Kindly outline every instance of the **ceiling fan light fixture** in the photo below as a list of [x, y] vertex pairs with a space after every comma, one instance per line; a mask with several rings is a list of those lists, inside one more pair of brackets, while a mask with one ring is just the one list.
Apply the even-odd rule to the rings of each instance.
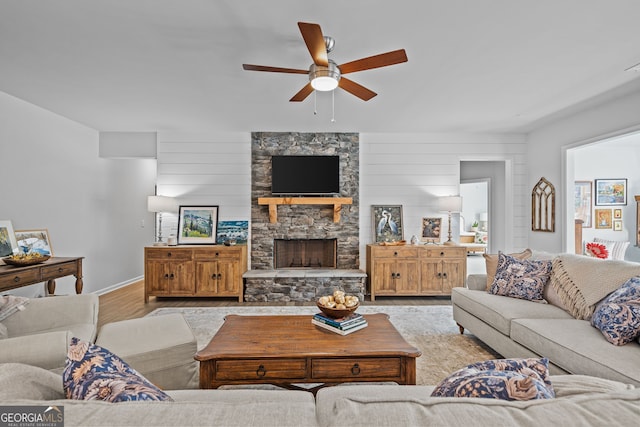
[[333, 61], [329, 60], [328, 67], [312, 64], [309, 70], [309, 79], [312, 87], [318, 91], [331, 91], [337, 88], [340, 78], [340, 71], [337, 65]]

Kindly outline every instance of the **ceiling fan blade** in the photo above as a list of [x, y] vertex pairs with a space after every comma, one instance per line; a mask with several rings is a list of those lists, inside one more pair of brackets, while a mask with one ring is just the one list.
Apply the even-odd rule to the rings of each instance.
[[355, 82], [344, 77], [341, 77], [339, 81], [339, 87], [365, 101], [369, 100], [377, 95], [376, 93]]
[[310, 73], [308, 70], [304, 70], [285, 68], [278, 67], [264, 66], [248, 64], [243, 64], [243, 70], [255, 71], [278, 72], [283, 73], [306, 74]]
[[328, 66], [328, 56], [324, 39], [320, 25], [311, 23], [299, 22], [298, 23], [300, 31], [313, 60], [316, 65], [324, 66]]
[[310, 83], [307, 83], [303, 88], [290, 99], [290, 102], [300, 102], [302, 101], [311, 94], [314, 90]]
[[357, 60], [340, 65], [339, 66], [341, 74], [346, 74], [354, 72], [377, 68], [396, 64], [409, 61], [403, 48], [399, 50], [393, 51]]

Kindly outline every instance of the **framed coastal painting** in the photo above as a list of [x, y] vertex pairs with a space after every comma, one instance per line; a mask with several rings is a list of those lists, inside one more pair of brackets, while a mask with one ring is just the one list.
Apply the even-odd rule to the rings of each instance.
[[187, 244], [216, 244], [217, 236], [218, 212], [218, 206], [209, 205], [209, 206], [179, 206], [178, 240], [178, 244], [184, 245]]
[[431, 217], [427, 218], [422, 218], [422, 228], [421, 241], [432, 243], [439, 243], [441, 238], [441, 232], [442, 218], [437, 217]]
[[583, 221], [583, 228], [592, 228], [592, 222], [591, 214], [592, 210], [592, 181], [575, 181], [574, 188], [575, 193], [574, 196], [574, 213], [575, 219], [579, 219]]
[[372, 205], [372, 214], [373, 230], [376, 243], [381, 242], [394, 242], [403, 240], [402, 206], [403, 205]]
[[595, 179], [595, 206], [606, 206], [627, 205], [627, 179]]
[[595, 209], [595, 229], [612, 229], [612, 209]]
[[248, 221], [219, 221], [217, 229], [217, 243], [220, 244], [230, 243], [241, 244], [247, 244], [248, 238]]
[[47, 229], [37, 229], [33, 230], [16, 230], [15, 234], [18, 246], [21, 252], [28, 253], [36, 252], [43, 255], [53, 256], [53, 253], [48, 231]]
[[11, 255], [18, 252], [18, 247], [12, 223], [10, 220], [0, 220], [0, 257], [10, 256]]

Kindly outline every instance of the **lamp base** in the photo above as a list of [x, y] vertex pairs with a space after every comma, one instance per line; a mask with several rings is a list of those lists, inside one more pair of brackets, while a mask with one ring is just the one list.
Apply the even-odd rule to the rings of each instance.
[[451, 240], [444, 242], [443, 245], [450, 246], [457, 246], [459, 245], [455, 242]]
[[165, 242], [155, 242], [154, 241], [153, 246], [167, 246], [167, 243]]

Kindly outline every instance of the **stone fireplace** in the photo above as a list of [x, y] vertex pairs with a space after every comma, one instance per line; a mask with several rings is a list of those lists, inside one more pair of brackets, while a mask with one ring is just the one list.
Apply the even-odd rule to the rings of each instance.
[[[366, 274], [359, 269], [359, 138], [358, 133], [288, 133], [254, 132], [252, 136], [251, 251], [251, 269], [245, 275], [245, 301], [311, 301], [338, 288], [364, 298]], [[258, 198], [271, 197], [271, 157], [275, 155], [338, 155], [340, 159], [340, 197], [352, 197], [352, 205], [342, 205], [339, 222], [333, 221], [333, 205], [281, 205], [277, 207], [277, 223], [269, 222], [269, 207], [258, 204]], [[281, 264], [275, 264], [279, 253], [284, 259]], [[316, 249], [316, 243], [324, 241], [322, 249]], [[293, 257], [291, 252], [296, 250], [304, 252]], [[333, 248], [334, 254], [326, 246]]]

